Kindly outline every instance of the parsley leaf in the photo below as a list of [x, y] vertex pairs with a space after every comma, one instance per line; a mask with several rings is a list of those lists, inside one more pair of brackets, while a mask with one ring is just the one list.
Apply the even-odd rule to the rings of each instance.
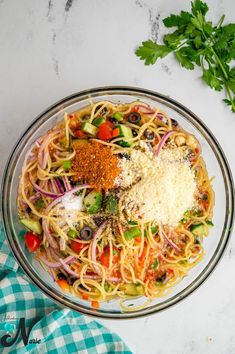
[[162, 58], [164, 57], [171, 52], [171, 49], [163, 45], [160, 45], [156, 43], [151, 40], [146, 41], [142, 42], [142, 46], [139, 47], [136, 51], [136, 55], [140, 57], [141, 60], [145, 60], [145, 65], [154, 64], [157, 60], [158, 58]]
[[163, 40], [164, 44], [173, 49], [174, 49], [179, 45], [181, 41], [184, 37], [183, 35], [180, 35], [180, 31], [176, 30], [175, 32], [168, 34], [163, 37]]
[[190, 23], [192, 15], [189, 12], [181, 11], [180, 15], [175, 15], [173, 14], [163, 20], [164, 25], [169, 28], [172, 27], [187, 25], [189, 23]]
[[235, 95], [235, 78], [231, 78], [227, 83], [228, 86]]
[[235, 24], [230, 24], [223, 26], [223, 32], [228, 36], [235, 36]]
[[223, 83], [222, 80], [218, 79], [209, 69], [203, 71], [203, 75], [202, 77], [205, 82], [212, 88], [213, 88], [217, 91], [221, 91], [223, 87], [222, 86]]
[[202, 69], [202, 79], [208, 86], [217, 91], [225, 90], [227, 97], [223, 100], [235, 113], [235, 67], [231, 67], [231, 63], [235, 58], [235, 23], [231, 23], [223, 26], [225, 15], [222, 15], [217, 25], [213, 25], [211, 21], [206, 20], [205, 16], [208, 11], [208, 5], [200, 0], [194, 0], [191, 4], [191, 12], [182, 11], [178, 14], [172, 14], [163, 20], [165, 27], [170, 28], [175, 28], [174, 32], [168, 33], [163, 36], [163, 45], [150, 40], [143, 42], [141, 46], [137, 49], [136, 54], [147, 65], [154, 64], [159, 58], [163, 58], [173, 51], [177, 60], [181, 66], [192, 71], [197, 64]]
[[185, 52], [185, 48], [182, 48], [180, 49], [175, 53], [176, 57], [180, 63], [182, 67], [185, 67], [187, 69], [192, 70], [194, 69], [194, 65], [187, 55], [186, 50]]
[[200, 13], [203, 15], [205, 15], [208, 11], [209, 10], [207, 4], [202, 2], [201, 0], [196, 0], [193, 2], [191, 2], [192, 12], [195, 16], [197, 16], [199, 12]]

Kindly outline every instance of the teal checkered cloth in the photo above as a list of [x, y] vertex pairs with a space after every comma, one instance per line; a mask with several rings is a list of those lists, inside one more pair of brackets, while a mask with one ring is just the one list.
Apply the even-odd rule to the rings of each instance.
[[[130, 354], [132, 353], [118, 335], [111, 332], [106, 328], [97, 322], [92, 320], [88, 317], [71, 310], [65, 308], [61, 308], [43, 294], [33, 283], [31, 283], [23, 271], [19, 267], [10, 251], [1, 225], [0, 226], [0, 353], [22, 354], [23, 353], [58, 354], [75, 353], [83, 354], [92, 353], [119, 353]], [[24, 344], [21, 333], [18, 337], [16, 335], [21, 317], [25, 319], [26, 335], [31, 327], [28, 343]], [[10, 341], [17, 337], [16, 343], [8, 347], [2, 344], [3, 337], [7, 334], [11, 335], [7, 340]], [[38, 343], [31, 343], [34, 341]]]

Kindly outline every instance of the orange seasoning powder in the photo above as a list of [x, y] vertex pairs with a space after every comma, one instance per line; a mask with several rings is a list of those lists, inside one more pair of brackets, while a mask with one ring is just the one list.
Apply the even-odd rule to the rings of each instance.
[[72, 172], [74, 173], [73, 178], [75, 182], [79, 181], [90, 184], [94, 188], [98, 190], [102, 189], [107, 190], [113, 188], [115, 179], [120, 173], [121, 171], [118, 165], [118, 157], [111, 152], [111, 147], [102, 144], [95, 141], [91, 141], [87, 143], [82, 143], [79, 140], [77, 145], [76, 141], [73, 145], [76, 152], [74, 159], [72, 161]]

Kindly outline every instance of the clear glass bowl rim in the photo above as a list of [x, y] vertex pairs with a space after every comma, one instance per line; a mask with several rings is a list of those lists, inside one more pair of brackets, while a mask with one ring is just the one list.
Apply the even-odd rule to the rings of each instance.
[[[232, 230], [234, 218], [234, 186], [232, 174], [229, 165], [222, 149], [220, 145], [214, 136], [204, 123], [192, 112], [182, 104], [164, 95], [154, 91], [135, 87], [123, 86], [109, 86], [95, 88], [78, 92], [68, 96], [57, 102], [48, 108], [35, 118], [22, 135], [14, 146], [7, 162], [3, 176], [1, 190], [1, 211], [4, 229], [10, 247], [17, 261], [28, 276], [39, 289], [58, 304], [88, 315], [100, 318], [115, 319], [121, 319], [136, 318], [144, 316], [164, 310], [184, 299], [193, 292], [205, 281], [215, 268], [222, 256], [228, 243]], [[44, 286], [38, 278], [27, 266], [19, 256], [17, 246], [14, 242], [12, 237], [13, 229], [9, 221], [9, 210], [10, 206], [7, 203], [7, 196], [10, 186], [10, 180], [11, 172], [14, 167], [14, 156], [17, 152], [18, 146], [25, 137], [34, 133], [39, 125], [41, 120], [48, 120], [48, 115], [52, 112], [57, 113], [70, 101], [81, 98], [83, 96], [96, 95], [96, 97], [106, 94], [108, 95], [117, 94], [129, 94], [133, 95], [138, 94], [143, 96], [151, 97], [162, 101], [162, 103], [177, 111], [193, 124], [199, 130], [210, 145], [220, 165], [227, 188], [226, 193], [226, 204], [227, 208], [226, 215], [226, 227], [221, 235], [219, 244], [213, 256], [208, 264], [193, 282], [189, 284], [186, 288], [168, 300], [144, 309], [140, 312], [110, 313], [103, 313], [91, 308], [87, 308], [81, 305], [64, 298], [51, 291], [48, 287]]]

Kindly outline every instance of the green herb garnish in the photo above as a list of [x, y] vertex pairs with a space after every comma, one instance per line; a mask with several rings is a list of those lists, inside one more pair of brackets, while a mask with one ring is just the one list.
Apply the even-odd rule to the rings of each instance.
[[138, 225], [138, 223], [134, 221], [130, 220], [128, 222], [129, 225]]
[[109, 284], [105, 282], [104, 287], [104, 289], [107, 293], [110, 287], [110, 285]]
[[156, 258], [154, 262], [150, 267], [152, 269], [156, 269], [157, 268], [159, 264], [159, 260]]
[[69, 229], [67, 233], [68, 237], [72, 239], [73, 239], [77, 238], [78, 234], [78, 232], [77, 231], [73, 229]]
[[205, 83], [213, 89], [217, 91], [224, 89], [226, 93], [226, 97], [223, 101], [230, 106], [235, 114], [235, 66], [232, 67], [231, 63], [235, 58], [235, 23], [228, 24], [223, 26], [225, 15], [222, 16], [217, 25], [214, 26], [211, 21], [207, 21], [205, 16], [208, 11], [208, 6], [200, 0], [194, 0], [191, 4], [191, 12], [182, 11], [178, 16], [173, 14], [163, 20], [164, 25], [168, 28], [176, 27], [175, 31], [164, 36], [163, 39], [164, 44], [161, 45], [150, 40], [142, 42], [142, 45], [137, 49], [136, 54], [140, 59], [145, 61], [145, 65], [153, 64], [160, 58], [162, 58], [172, 52], [174, 53], [176, 58], [183, 68], [193, 70], [197, 64], [202, 70], [202, 78]]
[[44, 200], [42, 198], [38, 198], [40, 199], [36, 200], [35, 204], [36, 208], [40, 209], [44, 207], [45, 205]]
[[66, 171], [70, 169], [71, 167], [71, 161], [69, 160], [65, 160], [63, 163], [63, 169]]

